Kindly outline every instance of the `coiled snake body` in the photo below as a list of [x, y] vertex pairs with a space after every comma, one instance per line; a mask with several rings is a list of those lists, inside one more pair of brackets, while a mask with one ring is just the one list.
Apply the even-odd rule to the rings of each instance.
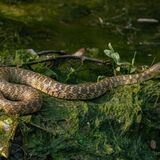
[[68, 99], [73, 100], [77, 99], [82, 100], [92, 99], [104, 94], [109, 88], [115, 87], [121, 85], [138, 83], [152, 78], [160, 73], [160, 63], [157, 63], [142, 73], [129, 75], [125, 75], [106, 78], [96, 83], [87, 83], [74, 85], [64, 84], [56, 81], [50, 78], [40, 74], [27, 70], [19, 68], [9, 67], [0, 67], [0, 109], [4, 111], [5, 113], [10, 114], [19, 114], [17, 115], [29, 114], [40, 110], [42, 100], [40, 95], [39, 90], [57, 98]]

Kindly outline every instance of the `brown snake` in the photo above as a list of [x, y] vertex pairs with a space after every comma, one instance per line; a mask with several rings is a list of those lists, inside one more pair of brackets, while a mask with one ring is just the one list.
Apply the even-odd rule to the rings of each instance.
[[20, 115], [29, 114], [40, 110], [42, 101], [41, 96], [38, 90], [39, 90], [50, 95], [58, 98], [74, 100], [78, 99], [81, 100], [93, 99], [102, 95], [110, 88], [122, 85], [129, 84], [139, 83], [152, 78], [160, 73], [160, 63], [157, 63], [150, 68], [145, 71], [141, 73], [129, 75], [124, 75], [106, 78], [98, 82], [94, 83], [87, 83], [74, 85], [64, 84], [56, 81], [50, 78], [40, 74], [27, 70], [19, 68], [9, 67], [0, 67], [0, 109], [4, 111], [7, 114], [16, 114]]

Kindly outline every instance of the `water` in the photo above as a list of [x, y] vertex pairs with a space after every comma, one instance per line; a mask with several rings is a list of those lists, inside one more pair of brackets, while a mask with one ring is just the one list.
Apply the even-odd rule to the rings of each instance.
[[[2, 49], [8, 43], [7, 47], [13, 46], [13, 42], [15, 48], [32, 48], [38, 51], [48, 49], [68, 50], [66, 51], [71, 52], [83, 47], [88, 48], [100, 48], [99, 57], [105, 58], [103, 51], [107, 46], [108, 43], [111, 42], [115, 50], [119, 52], [122, 59], [130, 61], [136, 51], [136, 62], [142, 64], [146, 63], [151, 64], [153, 60], [160, 61], [160, 9], [160, 4], [159, 0], [145, 1], [132, 0], [128, 1], [124, 0], [119, 1], [111, 0], [113, 1], [105, 0], [95, 0], [91, 1], [87, 0], [70, 0], [66, 1], [62, 0], [61, 1], [55, 0], [35, 0], [31, 1], [19, 0], [4, 0], [0, 2], [0, 14], [1, 18], [0, 28], [5, 32], [5, 36], [2, 36], [2, 32], [0, 32], [0, 39], [4, 41], [0, 43]], [[147, 18], [147, 22], [138, 22], [138, 18]], [[151, 22], [153, 18], [158, 22]]]

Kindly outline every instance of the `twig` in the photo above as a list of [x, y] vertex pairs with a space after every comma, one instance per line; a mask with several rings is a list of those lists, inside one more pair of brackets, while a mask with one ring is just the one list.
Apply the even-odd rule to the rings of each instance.
[[39, 56], [44, 55], [56, 53], [61, 54], [59, 55], [54, 57], [52, 56], [48, 56], [48, 58], [46, 59], [41, 60], [37, 61], [29, 62], [25, 63], [25, 65], [30, 65], [40, 63], [55, 61], [56, 62], [62, 61], [68, 59], [74, 59], [81, 60], [82, 62], [86, 61], [95, 63], [100, 64], [110, 64], [109, 61], [110, 63], [109, 59], [108, 61], [101, 60], [94, 58], [83, 56], [86, 50], [84, 49], [86, 48], [80, 48], [80, 49], [73, 53], [72, 55], [68, 54], [64, 51], [53, 50], [49, 50], [41, 51], [37, 53]]
[[49, 62], [54, 61], [58, 62], [69, 59], [74, 59], [81, 60], [82, 62], [86, 61], [95, 63], [99, 64], [103, 64], [107, 65], [105, 64], [111, 64], [108, 62], [110, 62], [109, 60], [107, 61], [97, 59], [84, 56], [67, 55], [60, 55], [60, 56], [48, 58], [48, 59], [37, 61], [24, 63], [27, 65], [30, 65], [40, 63]]
[[43, 51], [38, 52], [36, 53], [40, 56], [43, 55], [51, 54], [52, 53], [56, 53], [61, 55], [65, 55], [67, 53], [65, 51], [61, 50], [45, 50]]

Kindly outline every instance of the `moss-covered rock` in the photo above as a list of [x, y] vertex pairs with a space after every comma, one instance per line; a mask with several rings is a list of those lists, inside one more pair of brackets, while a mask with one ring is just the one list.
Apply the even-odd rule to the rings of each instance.
[[22, 128], [24, 139], [24, 143], [23, 148], [27, 154], [27, 158], [35, 159], [47, 159], [48, 156], [57, 159], [67, 159], [71, 158], [76, 159], [76, 157], [81, 157], [81, 159], [94, 159], [98, 158], [103, 159], [132, 159], [132, 155], [137, 159], [155, 159], [154, 152], [150, 150], [148, 142], [149, 143], [151, 137], [143, 132], [145, 129], [147, 132], [148, 127], [145, 121], [149, 119], [143, 111], [146, 107], [145, 103], [151, 103], [150, 99], [144, 94], [150, 94], [146, 90], [151, 84], [153, 87], [150, 96], [154, 95], [158, 96], [159, 86], [153, 81], [151, 81], [142, 85], [138, 84], [134, 85], [118, 87], [109, 91], [103, 96], [95, 100], [89, 102], [77, 101], [71, 101], [61, 100], [45, 96], [42, 110], [32, 117], [31, 121], [22, 124]]

